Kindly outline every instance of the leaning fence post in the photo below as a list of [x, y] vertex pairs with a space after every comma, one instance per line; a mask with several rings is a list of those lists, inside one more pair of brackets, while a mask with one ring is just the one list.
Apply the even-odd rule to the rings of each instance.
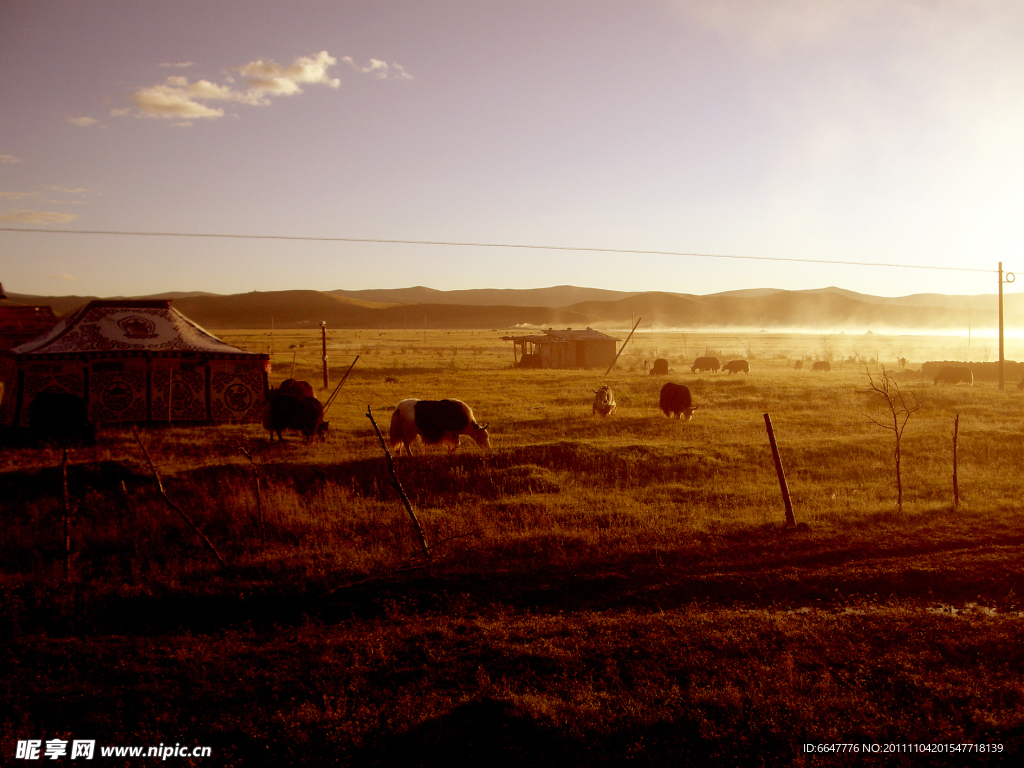
[[197, 524], [176, 504], [166, 494], [159, 472], [148, 451], [142, 441], [138, 431], [137, 426], [133, 425], [133, 434], [145, 457], [154, 476], [159, 494], [165, 502], [169, 506], [191, 527], [204, 544], [212, 553], [222, 567], [226, 567], [226, 563], [214, 545]]
[[765, 412], [764, 417], [769, 440], [785, 506], [786, 520], [786, 527], [796, 527], [791, 499], [783, 467], [774, 434], [769, 414]]
[[387, 466], [393, 480], [393, 484], [399, 495], [412, 521], [420, 542], [423, 553], [429, 560], [431, 556], [424, 534], [408, 497], [395, 471], [393, 458], [381, 433], [372, 415], [372, 410], [368, 404], [367, 415], [377, 435], [386, 458]]

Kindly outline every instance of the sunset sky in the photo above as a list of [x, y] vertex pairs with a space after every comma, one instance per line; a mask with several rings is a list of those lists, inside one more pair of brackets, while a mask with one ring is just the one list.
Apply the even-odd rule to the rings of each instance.
[[[746, 288], [844, 288], [888, 297], [916, 293], [995, 293], [994, 273], [844, 266], [763, 260], [773, 258], [909, 264], [991, 270], [1024, 268], [1024, 4], [1019, 0], [684, 0], [244, 1], [1, 0], [0, 15], [0, 280], [7, 292], [112, 296], [193, 290], [221, 293], [302, 288], [525, 288], [567, 284], [632, 291], [659, 290], [701, 294]], [[748, 258], [357, 242], [337, 239], [480, 243], [743, 256]], [[57, 229], [319, 238], [310, 240], [43, 234]]]

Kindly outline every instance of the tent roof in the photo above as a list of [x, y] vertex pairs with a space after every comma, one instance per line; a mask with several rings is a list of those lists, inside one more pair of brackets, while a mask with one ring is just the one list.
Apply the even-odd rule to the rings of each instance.
[[14, 348], [11, 352], [18, 357], [27, 356], [60, 355], [91, 356], [97, 354], [131, 354], [168, 355], [195, 353], [223, 356], [265, 358], [262, 354], [246, 352], [221, 341], [171, 307], [170, 300], [95, 300], [62, 319], [46, 334]]

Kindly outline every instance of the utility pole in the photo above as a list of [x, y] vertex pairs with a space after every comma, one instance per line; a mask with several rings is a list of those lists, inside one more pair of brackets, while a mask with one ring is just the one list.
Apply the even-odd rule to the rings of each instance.
[[328, 367], [327, 346], [326, 325], [326, 321], [322, 321], [321, 325], [322, 337], [322, 354], [323, 376], [323, 388], [328, 390], [329, 386]]
[[1015, 274], [1009, 272], [1003, 273], [1003, 263], [999, 261], [998, 270], [999, 281], [998, 302], [998, 329], [999, 337], [998, 341], [999, 351], [999, 388], [1002, 392], [1005, 388], [1005, 376], [1004, 371], [1005, 367], [1004, 350], [1004, 331], [1003, 308], [1003, 283], [1013, 283], [1015, 279]]

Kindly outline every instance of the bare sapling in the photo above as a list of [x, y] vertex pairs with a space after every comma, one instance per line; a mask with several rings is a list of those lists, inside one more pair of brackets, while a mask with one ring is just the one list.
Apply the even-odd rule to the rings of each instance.
[[923, 406], [912, 392], [906, 393], [913, 401], [908, 405], [905, 394], [899, 388], [898, 383], [882, 365], [880, 377], [876, 379], [866, 367], [869, 385], [865, 392], [876, 396], [883, 400], [888, 411], [888, 416], [879, 419], [869, 416], [870, 421], [880, 427], [894, 433], [894, 453], [895, 483], [897, 491], [897, 513], [902, 514], [903, 489], [901, 471], [901, 443], [903, 434], [910, 416]]

